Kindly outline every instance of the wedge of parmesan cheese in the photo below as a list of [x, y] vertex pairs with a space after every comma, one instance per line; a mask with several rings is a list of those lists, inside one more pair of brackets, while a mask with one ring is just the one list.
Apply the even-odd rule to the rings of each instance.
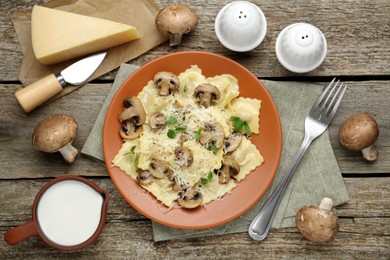
[[140, 38], [138, 31], [135, 27], [128, 25], [98, 18], [86, 16], [40, 6], [34, 6], [31, 19], [32, 45], [35, 56], [38, 61], [47, 65], [61, 62], [96, 52], [134, 40]]

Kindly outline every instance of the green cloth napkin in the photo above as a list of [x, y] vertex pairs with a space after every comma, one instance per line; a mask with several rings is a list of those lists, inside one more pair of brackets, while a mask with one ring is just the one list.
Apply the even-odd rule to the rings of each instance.
[[[172, 228], [153, 222], [154, 241], [159, 241], [192, 237], [199, 237], [232, 233], [247, 232], [250, 222], [261, 208], [277, 185], [281, 181], [300, 146], [304, 136], [304, 120], [311, 106], [322, 90], [323, 86], [313, 84], [292, 82], [281, 82], [262, 80], [262, 82], [270, 93], [277, 107], [282, 125], [283, 138], [282, 155], [278, 171], [272, 185], [263, 198], [253, 207], [243, 215], [225, 224], [213, 228], [198, 230], [186, 230]], [[272, 228], [295, 227], [295, 214], [303, 205], [318, 205], [323, 197], [329, 197], [333, 199], [335, 207], [348, 201], [349, 197], [338, 166], [329, 140], [328, 131], [313, 141], [296, 170], [295, 175], [286, 192], [277, 212]], [[122, 64], [116, 78], [89, 136], [81, 151], [81, 153], [97, 159], [103, 161], [101, 134], [106, 112], [113, 96], [122, 84], [138, 67], [127, 64]]]

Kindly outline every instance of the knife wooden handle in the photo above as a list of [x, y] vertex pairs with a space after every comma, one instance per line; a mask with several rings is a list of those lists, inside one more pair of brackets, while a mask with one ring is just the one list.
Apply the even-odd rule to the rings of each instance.
[[15, 96], [22, 108], [27, 113], [31, 111], [63, 90], [63, 88], [59, 82], [54, 74], [51, 74], [43, 78], [20, 90], [15, 93]]

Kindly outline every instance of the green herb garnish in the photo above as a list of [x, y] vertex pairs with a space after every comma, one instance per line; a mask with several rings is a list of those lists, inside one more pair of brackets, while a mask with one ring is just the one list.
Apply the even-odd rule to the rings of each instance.
[[230, 119], [231, 123], [232, 121], [233, 127], [235, 132], [241, 132], [243, 127], [248, 136], [249, 137], [252, 133], [250, 128], [247, 122], [243, 120], [239, 117], [235, 116], [231, 116]]
[[136, 156], [133, 163], [135, 168], [138, 169], [139, 157], [140, 156]]
[[174, 124], [178, 122], [177, 121], [176, 117], [172, 116], [170, 116], [168, 120], [166, 120], [165, 124], [168, 125]]
[[210, 149], [215, 155], [217, 151], [217, 145], [216, 147], [215, 141], [211, 141], [209, 144], [208, 149], [209, 147], [209, 151]]
[[199, 128], [195, 133], [195, 137], [196, 141], [199, 141], [200, 139], [200, 134], [203, 129], [201, 128]]
[[186, 84], [183, 88], [183, 91], [186, 92], [188, 91], [188, 86]]
[[206, 184], [213, 179], [213, 174], [210, 170], [207, 177], [208, 178], [201, 178], [201, 180], [202, 184]]
[[177, 131], [183, 131], [187, 130], [187, 126], [185, 125], [181, 125], [183, 126], [179, 126], [174, 129]]
[[176, 132], [174, 130], [170, 129], [169, 129], [167, 133], [167, 135], [170, 139], [174, 139], [176, 136]]
[[134, 152], [136, 148], [135, 144], [134, 146], [131, 147], [130, 153], [133, 154], [134, 154]]

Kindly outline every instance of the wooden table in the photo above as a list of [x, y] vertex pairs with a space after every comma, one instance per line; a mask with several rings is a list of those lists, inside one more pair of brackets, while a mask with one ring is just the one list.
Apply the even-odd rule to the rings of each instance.
[[[11, 19], [11, 13], [17, 9], [27, 9], [44, 2], [40, 0], [25, 1], [11, 0], [0, 3], [0, 156], [1, 160], [0, 175], [0, 231], [1, 237], [9, 229], [28, 221], [31, 217], [31, 207], [36, 194], [43, 184], [55, 177], [65, 175], [79, 175], [89, 178], [108, 191], [111, 197], [106, 227], [97, 241], [82, 251], [64, 253], [51, 248], [37, 238], [32, 238], [12, 247], [0, 240], [0, 259], [56, 258], [71, 259], [76, 257], [100, 259], [145, 258], [191, 258], [199, 257], [203, 259], [222, 258], [247, 259], [276, 258], [336, 258], [390, 259], [390, 48], [390, 0], [366, 0], [356, 1], [330, 0], [286, 1], [282, 0], [254, 1], [265, 13], [268, 23], [267, 37], [261, 46], [248, 53], [234, 53], [224, 48], [218, 41], [214, 32], [214, 20], [217, 13], [228, 1], [209, 0], [193, 1], [182, 1], [193, 6], [201, 20], [196, 30], [185, 36], [181, 45], [173, 49], [166, 43], [130, 62], [139, 65], [173, 51], [190, 50], [202, 50], [224, 55], [244, 65], [261, 79], [327, 82], [335, 76], [348, 83], [349, 88], [330, 128], [330, 140], [350, 196], [351, 201], [335, 209], [341, 220], [340, 232], [332, 242], [324, 245], [316, 245], [304, 239], [296, 228], [272, 229], [267, 239], [260, 243], [252, 240], [244, 233], [203, 238], [185, 239], [157, 243], [153, 241], [151, 221], [141, 215], [128, 205], [115, 189], [103, 164], [80, 155], [73, 165], [65, 164], [59, 154], [45, 154], [35, 151], [31, 144], [32, 132], [37, 123], [50, 114], [61, 113], [73, 115], [79, 123], [79, 130], [74, 145], [78, 148], [82, 147], [114, 79], [117, 71], [112, 72], [68, 95], [27, 115], [21, 110], [14, 97], [14, 92], [22, 88], [17, 76], [22, 60], [22, 54]], [[276, 37], [283, 28], [295, 22], [308, 22], [318, 27], [325, 34], [328, 44], [328, 54], [323, 64], [314, 71], [304, 74], [295, 74], [284, 69], [276, 59], [274, 48]], [[376, 162], [368, 163], [358, 154], [345, 151], [339, 144], [337, 136], [340, 124], [351, 114], [366, 112], [375, 117], [380, 127], [380, 136], [376, 144], [380, 155]], [[162, 6], [171, 1], [164, 0], [158, 5]]]

